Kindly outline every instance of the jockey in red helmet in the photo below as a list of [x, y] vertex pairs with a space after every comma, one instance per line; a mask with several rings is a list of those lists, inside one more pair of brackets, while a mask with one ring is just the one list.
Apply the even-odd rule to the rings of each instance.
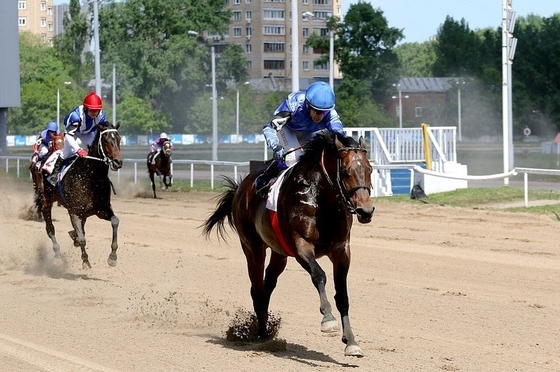
[[83, 99], [83, 104], [78, 106], [64, 118], [65, 136], [65, 142], [63, 152], [56, 163], [52, 173], [48, 180], [54, 185], [56, 184], [58, 173], [62, 164], [62, 160], [76, 154], [81, 157], [85, 157], [88, 153], [87, 149], [81, 148], [77, 141], [78, 137], [86, 148], [90, 146], [95, 137], [98, 125], [106, 122], [106, 118], [102, 109], [103, 105], [102, 100], [93, 90]]

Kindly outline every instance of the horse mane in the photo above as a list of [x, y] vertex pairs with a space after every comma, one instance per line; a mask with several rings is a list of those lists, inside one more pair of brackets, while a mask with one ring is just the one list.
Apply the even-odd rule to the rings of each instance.
[[346, 137], [338, 133], [331, 132], [327, 128], [317, 132], [313, 139], [303, 146], [303, 153], [298, 162], [305, 163], [316, 163], [321, 157], [324, 150], [337, 152], [335, 141], [336, 137], [345, 147], [359, 147], [359, 144], [351, 137]]

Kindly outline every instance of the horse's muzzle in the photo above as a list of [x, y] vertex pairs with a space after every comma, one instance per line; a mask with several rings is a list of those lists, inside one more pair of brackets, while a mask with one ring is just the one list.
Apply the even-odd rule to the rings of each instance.
[[122, 168], [123, 164], [123, 160], [121, 159], [113, 159], [111, 162], [111, 170], [116, 171]]
[[371, 206], [372, 207], [360, 207], [355, 209], [358, 221], [359, 222], [363, 224], [365, 224], [371, 222], [375, 207]]

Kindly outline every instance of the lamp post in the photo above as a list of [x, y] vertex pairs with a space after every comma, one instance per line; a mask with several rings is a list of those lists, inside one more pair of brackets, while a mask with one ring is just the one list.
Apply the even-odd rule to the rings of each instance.
[[461, 85], [466, 83], [463, 81], [458, 81], [456, 82], [458, 89], [458, 141], [461, 142], [462, 140], [462, 129], [461, 124], [462, 126], [461, 109]]
[[[329, 84], [334, 90], [334, 33], [333, 31], [329, 31]], [[314, 17], [314, 13], [307, 11], [302, 13], [303, 17], [305, 18], [310, 17]]]
[[299, 91], [299, 22], [298, 1], [293, 0], [291, 5], [292, 21], [292, 91], [294, 92]]
[[[60, 123], [60, 88], [57, 88], [57, 125], [61, 124]], [[66, 81], [65, 80], [64, 85], [70, 85], [71, 83], [70, 81]]]
[[[240, 96], [239, 88], [239, 84], [237, 85], [236, 96], [236, 142], [239, 142], [239, 138], [238, 140], [239, 134], [239, 94]], [[249, 82], [246, 82], [242, 84], [245, 85], [249, 84]]]
[[[397, 99], [398, 97], [398, 109], [399, 123], [399, 127], [401, 130], [403, 126], [402, 125], [402, 98], [403, 98], [400, 84], [393, 84], [394, 87], [395, 85], [398, 89], [398, 96], [392, 96], [392, 99]], [[403, 97], [406, 99], [410, 98], [409, 97], [407, 94]]]
[[[211, 64], [212, 86], [212, 160], [217, 162], [218, 158], [218, 124], [217, 101], [216, 78], [215, 53], [215, 49], [213, 45], [211, 48]], [[199, 35], [198, 31], [190, 30], [186, 33], [191, 36], [197, 37]]]

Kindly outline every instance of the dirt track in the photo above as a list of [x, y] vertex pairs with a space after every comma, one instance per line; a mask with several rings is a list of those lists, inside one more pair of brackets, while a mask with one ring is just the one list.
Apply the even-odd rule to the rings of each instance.
[[[357, 369], [367, 371], [560, 371], [560, 224], [548, 218], [494, 211], [376, 202], [374, 221], [368, 225], [354, 224], [352, 240], [353, 260], [349, 275], [350, 313], [354, 332], [366, 355], [363, 359], [344, 357], [340, 334], [328, 337], [320, 333], [319, 299], [309, 277], [294, 260], [290, 260], [271, 301], [271, 310], [283, 318], [279, 337], [287, 342], [285, 351], [258, 351], [255, 344], [242, 345], [225, 341], [224, 334], [238, 309], [251, 309], [249, 285], [243, 256], [233, 233], [227, 243], [204, 239], [198, 227], [213, 209], [215, 194], [158, 192], [162, 199], [138, 198], [133, 185], [119, 185], [113, 206], [120, 219], [118, 265], [112, 269], [105, 263], [110, 250], [110, 223], [90, 217], [85, 228], [92, 270], [82, 270], [79, 249], [73, 247], [67, 233], [71, 226], [64, 209], [54, 208], [55, 225], [64, 260], [56, 262], [42, 223], [21, 218], [31, 203], [31, 190], [0, 177], [0, 247], [0, 371], [340, 371]], [[331, 264], [324, 258], [319, 262], [330, 275]], [[328, 293], [333, 296], [332, 280], [329, 274]]]

